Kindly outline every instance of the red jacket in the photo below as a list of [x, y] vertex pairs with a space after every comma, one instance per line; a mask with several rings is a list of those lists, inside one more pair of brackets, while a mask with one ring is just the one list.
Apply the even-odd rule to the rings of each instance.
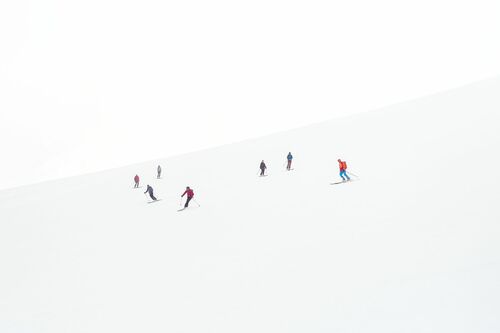
[[194, 195], [194, 191], [191, 189], [186, 190], [183, 194], [182, 197], [187, 194], [187, 196], [188, 198], [192, 198]]
[[340, 171], [343, 171], [347, 169], [347, 165], [345, 161], [340, 161], [339, 163], [339, 167]]
[[139, 181], [139, 177], [137, 174], [134, 178], [134, 180], [137, 184]]

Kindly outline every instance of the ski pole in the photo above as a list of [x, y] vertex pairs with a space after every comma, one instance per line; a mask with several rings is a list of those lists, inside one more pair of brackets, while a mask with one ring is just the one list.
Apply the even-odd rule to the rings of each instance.
[[347, 172], [348, 174], [353, 176], [359, 179], [360, 177], [355, 174], [351, 173], [352, 172]]
[[201, 207], [201, 206], [194, 198], [193, 201], [199, 206], [197, 207]]
[[181, 196], [180, 202], [180, 206], [182, 206], [182, 202], [183, 200]]

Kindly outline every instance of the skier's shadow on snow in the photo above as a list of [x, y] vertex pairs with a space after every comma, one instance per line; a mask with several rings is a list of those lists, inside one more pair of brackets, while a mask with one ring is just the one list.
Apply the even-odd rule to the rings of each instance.
[[153, 201], [149, 201], [146, 203], [150, 204], [158, 202], [162, 200], [163, 199], [158, 199]]
[[200, 208], [199, 206], [191, 206], [187, 207], [188, 208], [183, 207], [177, 210], [178, 212], [187, 211], [196, 210]]

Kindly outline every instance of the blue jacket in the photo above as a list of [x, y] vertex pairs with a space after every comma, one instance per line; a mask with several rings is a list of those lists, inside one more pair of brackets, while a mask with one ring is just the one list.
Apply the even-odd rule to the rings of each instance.
[[292, 160], [293, 158], [292, 154], [290, 152], [287, 157], [288, 160]]

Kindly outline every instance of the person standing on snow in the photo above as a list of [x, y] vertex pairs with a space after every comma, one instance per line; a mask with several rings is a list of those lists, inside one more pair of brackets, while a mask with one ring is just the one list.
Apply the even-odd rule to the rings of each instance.
[[160, 179], [162, 170], [160, 165], [158, 165], [157, 170], [157, 179]]
[[[350, 178], [347, 174], [347, 170], [346, 172], [347, 166], [346, 161], [342, 161], [341, 159], [338, 159], [339, 164], [340, 176], [341, 177], [343, 181], [349, 181], [350, 179]], [[345, 175], [345, 179], [344, 177]]]
[[286, 169], [289, 171], [291, 170], [291, 166], [293, 158], [293, 157], [290, 151], [287, 156], [287, 165]]
[[145, 192], [144, 193], [144, 194], [148, 193], [153, 201], [157, 201], [157, 199], [154, 195], [153, 192], [153, 188], [149, 185], [147, 185], [147, 188]]
[[181, 196], [181, 198], [187, 195], [187, 199], [185, 204], [184, 207], [184, 208], [188, 208], [189, 202], [193, 199], [194, 195], [194, 191], [188, 186], [187, 186], [185, 191]]
[[265, 175], [265, 171], [267, 168], [266, 164], [265, 163], [263, 159], [262, 162], [260, 164], [260, 169], [261, 171], [260, 176], [264, 176]]
[[135, 182], [134, 188], [138, 188], [139, 186], [139, 180], [140, 180], [138, 175], [136, 174], [134, 178], [134, 182]]

